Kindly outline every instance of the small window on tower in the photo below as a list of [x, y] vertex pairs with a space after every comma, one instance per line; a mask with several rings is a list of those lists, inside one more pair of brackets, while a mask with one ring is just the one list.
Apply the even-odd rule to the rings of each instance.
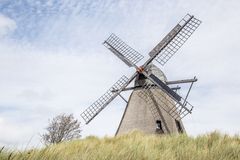
[[156, 123], [157, 127], [156, 125], [156, 132], [161, 133], [163, 133], [163, 130], [161, 120], [157, 120]]
[[183, 129], [180, 122], [177, 120], [175, 120], [176, 124], [176, 126], [178, 130], [179, 133], [183, 133]]

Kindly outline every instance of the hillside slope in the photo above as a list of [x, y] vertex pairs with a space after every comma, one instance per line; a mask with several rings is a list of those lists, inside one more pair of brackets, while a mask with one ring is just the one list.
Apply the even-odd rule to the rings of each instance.
[[2, 150], [0, 154], [0, 160], [8, 159], [12, 159], [16, 160], [20, 159], [47, 160], [86, 160], [107, 160], [111, 159], [116, 160], [143, 160], [147, 159], [152, 160], [188, 160], [192, 159], [197, 160], [240, 160], [240, 136], [232, 136], [222, 135], [216, 132], [209, 134], [200, 136], [193, 138], [186, 135], [157, 136], [151, 135], [145, 135], [142, 133], [135, 131], [134, 132], [121, 136], [109, 138], [110, 137], [100, 138], [91, 136], [84, 139], [71, 141], [49, 146], [43, 149], [36, 149], [28, 151], [20, 152], [15, 151], [15, 152], [6, 151]]

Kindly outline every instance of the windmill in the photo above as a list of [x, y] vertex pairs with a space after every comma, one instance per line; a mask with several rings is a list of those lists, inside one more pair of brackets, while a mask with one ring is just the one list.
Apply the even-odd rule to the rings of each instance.
[[[126, 101], [127, 105], [118, 128], [116, 134], [120, 134], [125, 133], [133, 129], [139, 129], [146, 133], [180, 133], [185, 132], [181, 119], [192, 112], [193, 107], [187, 100], [190, 91], [192, 87], [193, 83], [197, 81], [196, 77], [189, 79], [173, 81], [167, 81], [166, 77], [162, 71], [152, 63], [153, 59], [163, 66], [179, 49], [187, 40], [202, 22], [190, 14], [186, 14], [181, 20], [149, 53], [149, 57], [143, 65], [137, 66], [138, 62], [143, 59], [143, 56], [120, 39], [120, 38], [113, 34], [103, 43], [107, 48], [128, 66], [136, 68], [136, 72], [129, 78], [124, 75], [104, 94], [89, 107], [81, 113], [81, 116], [87, 124], [97, 116], [109, 103], [115, 99], [118, 95]], [[172, 85], [181, 83], [190, 83], [189, 90], [184, 98], [177, 93], [177, 90], [181, 87], [169, 87]], [[120, 93], [129, 90], [133, 90], [128, 101], [125, 100]], [[128, 86], [135, 78], [135, 82], [133, 87], [128, 87]]]

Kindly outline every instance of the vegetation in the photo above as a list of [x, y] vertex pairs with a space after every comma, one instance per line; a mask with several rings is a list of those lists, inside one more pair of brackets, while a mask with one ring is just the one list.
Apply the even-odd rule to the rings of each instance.
[[160, 136], [152, 135], [145, 135], [140, 132], [135, 131], [125, 135], [109, 138], [111, 137], [99, 138], [92, 136], [86, 137], [85, 139], [77, 140], [50, 145], [42, 149], [37, 149], [20, 152], [10, 152], [3, 149], [0, 154], [0, 160], [11, 159], [16, 160], [21, 159], [28, 160], [26, 159], [37, 160], [101, 160], [107, 160], [111, 159], [116, 160], [161, 160], [229, 160], [240, 160], [240, 136], [231, 136], [225, 135], [215, 132], [193, 138], [186, 135], [164, 135]]
[[67, 141], [79, 138], [81, 137], [80, 132], [81, 134], [80, 125], [80, 121], [79, 123], [77, 119], [74, 119], [73, 114], [68, 115], [64, 114], [62, 114], [53, 118], [49, 123], [48, 127], [46, 128], [47, 132], [42, 135], [41, 135], [43, 143], [47, 145], [50, 144], [59, 143], [63, 141]]

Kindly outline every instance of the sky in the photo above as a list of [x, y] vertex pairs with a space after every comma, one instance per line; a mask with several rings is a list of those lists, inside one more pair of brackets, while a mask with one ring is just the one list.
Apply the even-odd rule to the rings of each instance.
[[[135, 70], [127, 66], [101, 44], [113, 32], [148, 59], [148, 53], [180, 20], [185, 14], [189, 13], [202, 20], [202, 24], [192, 36], [168, 63], [163, 67], [154, 62], [159, 67], [163, 70], [169, 80], [192, 78], [197, 75], [198, 81], [194, 86], [189, 97], [189, 102], [195, 106], [192, 114], [183, 120], [187, 133], [192, 136], [203, 134], [216, 130], [233, 135], [239, 134], [240, 110], [239, 102], [240, 96], [240, 67], [239, 62], [240, 38], [239, 34], [240, 22], [240, 0], [203, 0], [199, 1], [189, 0], [117, 0], [4, 0], [0, 0], [0, 146], [23, 148], [41, 146], [40, 135], [44, 132], [49, 120], [61, 113], [73, 114], [82, 123], [83, 137], [90, 135], [105, 136], [113, 136], [116, 130], [126, 104], [118, 97], [88, 125], [84, 125], [84, 121], [80, 117], [80, 113], [98, 98], [123, 75], [130, 76]], [[128, 98], [129, 93], [124, 93], [124, 97]]]

